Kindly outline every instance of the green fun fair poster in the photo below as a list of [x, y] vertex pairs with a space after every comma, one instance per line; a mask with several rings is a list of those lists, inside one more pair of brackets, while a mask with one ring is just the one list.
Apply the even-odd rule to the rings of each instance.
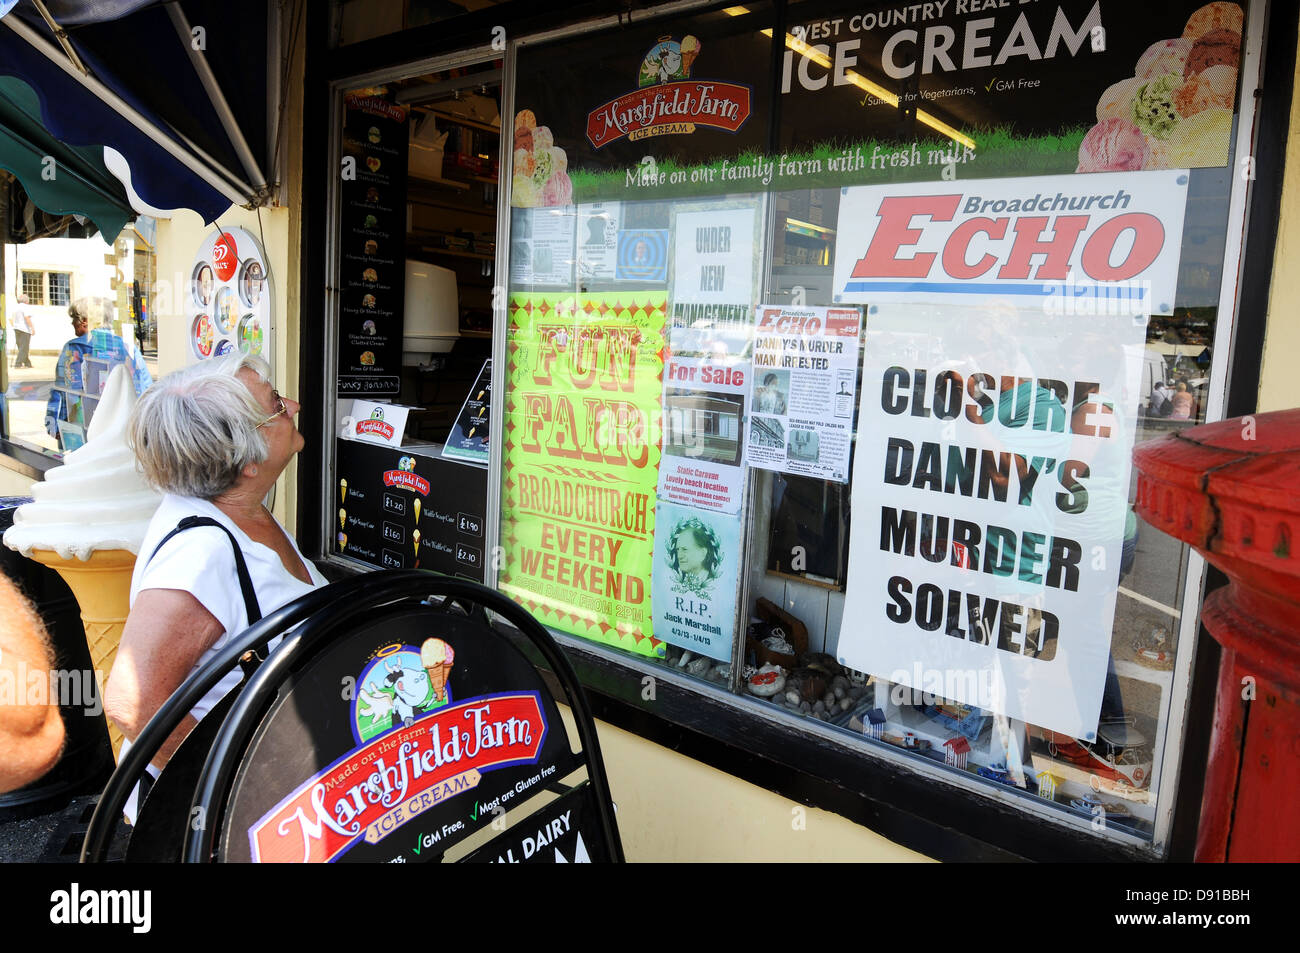
[[661, 450], [661, 400], [667, 291], [661, 289], [574, 295], [560, 292], [515, 294], [510, 297], [501, 538], [506, 552], [498, 587], [553, 628], [644, 655], [664, 655], [664, 643], [653, 638], [650, 581], [654, 544], [655, 490]]

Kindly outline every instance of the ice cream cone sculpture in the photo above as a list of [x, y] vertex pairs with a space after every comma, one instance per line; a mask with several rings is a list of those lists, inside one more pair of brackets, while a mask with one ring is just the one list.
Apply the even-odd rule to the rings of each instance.
[[[62, 465], [47, 471], [44, 480], [32, 486], [33, 501], [15, 511], [14, 524], [4, 535], [4, 544], [57, 571], [71, 589], [79, 605], [91, 659], [101, 691], [110, 674], [129, 607], [129, 589], [137, 553], [161, 496], [144, 482], [125, 437], [136, 396], [127, 368], [118, 366], [110, 376], [89, 429], [85, 445], [66, 454]], [[115, 755], [123, 740], [110, 721], [108, 728]]]
[[348, 483], [345, 477], [340, 480], [341, 503], [346, 503], [347, 487]]
[[415, 520], [418, 524], [420, 517], [421, 506], [421, 502], [419, 498], [414, 499], [414, 508]]
[[446, 702], [446, 685], [449, 674], [454, 662], [454, 651], [447, 643], [440, 639], [430, 638], [423, 643], [421, 649], [421, 663], [428, 674], [434, 691], [434, 701]]
[[345, 531], [346, 525], [346, 510], [341, 508], [339, 511], [339, 515], [340, 529]]
[[[64, 558], [52, 550], [35, 549], [30, 552], [31, 558], [57, 571], [72, 591], [78, 603], [90, 654], [91, 662], [101, 692], [114, 663], [125, 621], [129, 611], [129, 590], [137, 554], [126, 550], [98, 550], [91, 553], [89, 559]], [[108, 730], [115, 757], [119, 752], [123, 738], [114, 724], [109, 720]]]

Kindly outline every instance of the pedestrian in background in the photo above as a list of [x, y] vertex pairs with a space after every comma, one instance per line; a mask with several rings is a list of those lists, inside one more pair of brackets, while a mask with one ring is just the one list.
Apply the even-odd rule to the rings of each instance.
[[28, 310], [29, 300], [25, 294], [19, 293], [16, 298], [17, 306], [10, 311], [9, 324], [15, 335], [17, 353], [13, 364], [13, 368], [33, 368], [29, 354], [30, 341], [34, 331], [34, 326], [31, 315]]
[[[83, 360], [87, 355], [109, 358], [113, 364], [126, 363], [131, 371], [137, 397], [152, 384], [152, 377], [138, 349], [129, 349], [119, 336], [111, 331], [115, 308], [111, 300], [104, 298], [81, 298], [69, 306], [68, 310], [75, 336], [64, 344], [55, 366], [55, 378], [46, 410], [45, 423], [47, 433], [59, 440], [59, 448], [64, 449], [58, 421], [68, 421], [75, 405], [70, 396], [78, 396], [84, 391]], [[101, 317], [101, 327], [92, 329], [89, 322], [92, 315]]]

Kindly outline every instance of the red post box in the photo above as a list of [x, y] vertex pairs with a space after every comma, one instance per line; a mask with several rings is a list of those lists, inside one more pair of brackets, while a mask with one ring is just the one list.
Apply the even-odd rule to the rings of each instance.
[[1196, 854], [1197, 861], [1294, 861], [1300, 858], [1300, 812], [1294, 806], [1300, 783], [1300, 413], [1299, 409], [1243, 417], [1186, 430], [1141, 445], [1133, 454], [1138, 472], [1137, 512], [1152, 525], [1190, 544], [1228, 577], [1230, 583], [1206, 596], [1201, 620], [1223, 650]]

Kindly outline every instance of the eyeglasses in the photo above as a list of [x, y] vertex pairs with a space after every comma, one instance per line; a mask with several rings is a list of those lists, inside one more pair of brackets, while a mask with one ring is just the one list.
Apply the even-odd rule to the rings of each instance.
[[278, 408], [276, 412], [267, 418], [258, 425], [258, 429], [270, 423], [282, 414], [288, 416], [288, 412], [284, 400], [278, 392], [273, 390], [272, 396]]

